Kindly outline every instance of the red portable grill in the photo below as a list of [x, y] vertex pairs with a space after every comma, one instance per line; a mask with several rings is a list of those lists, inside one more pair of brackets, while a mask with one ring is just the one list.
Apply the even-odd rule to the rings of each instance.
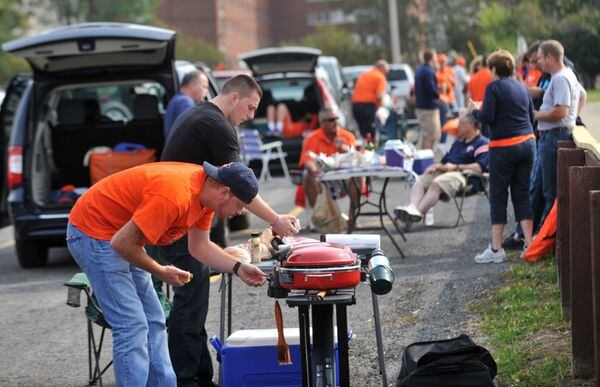
[[348, 247], [339, 244], [320, 242], [306, 242], [293, 245], [282, 261], [280, 266], [276, 268], [276, 272], [279, 277], [279, 284], [284, 288], [290, 290], [325, 290], [349, 288], [359, 284], [361, 273], [361, 263], [357, 256]]

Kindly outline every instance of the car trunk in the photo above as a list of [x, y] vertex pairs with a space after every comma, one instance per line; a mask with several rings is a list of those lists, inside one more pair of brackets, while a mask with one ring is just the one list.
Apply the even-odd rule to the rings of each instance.
[[174, 77], [173, 56], [176, 32], [160, 28], [120, 23], [87, 23], [57, 29], [40, 35], [14, 40], [3, 45], [3, 50], [28, 60], [36, 85], [30, 129], [26, 132], [24, 146], [24, 180], [30, 184], [26, 186], [26, 193], [36, 206], [61, 211], [72, 206], [74, 200], [91, 185], [89, 165], [84, 164], [85, 155], [92, 149], [99, 147], [111, 148], [122, 142], [134, 143], [155, 150], [158, 158], [164, 144], [163, 131], [163, 116], [167, 100], [174, 94], [177, 81]]
[[[59, 209], [71, 206], [76, 198], [92, 184], [92, 168], [95, 164], [91, 162], [90, 155], [95, 152], [103, 152], [121, 143], [135, 144], [146, 149], [155, 151], [155, 157], [157, 161], [164, 145], [163, 126], [163, 117], [166, 99], [165, 88], [159, 83], [149, 80], [108, 82], [94, 84], [77, 84], [60, 86], [48, 93], [41, 106], [46, 106], [46, 114], [41, 113], [30, 142], [32, 155], [30, 168], [31, 196], [37, 206]], [[138, 152], [137, 154], [131, 153], [132, 163], [152, 161]]]

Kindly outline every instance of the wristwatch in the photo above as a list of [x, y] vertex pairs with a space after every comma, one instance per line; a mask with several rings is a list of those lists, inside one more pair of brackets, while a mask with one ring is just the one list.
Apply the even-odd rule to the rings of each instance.
[[235, 275], [239, 276], [238, 271], [239, 269], [242, 264], [242, 262], [241, 261], [237, 261], [234, 266], [232, 271]]

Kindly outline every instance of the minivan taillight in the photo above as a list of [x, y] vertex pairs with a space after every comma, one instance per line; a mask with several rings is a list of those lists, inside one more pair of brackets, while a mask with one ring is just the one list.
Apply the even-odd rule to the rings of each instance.
[[10, 189], [17, 185], [21, 184], [23, 180], [23, 146], [8, 146], [8, 171], [7, 178], [8, 188]]

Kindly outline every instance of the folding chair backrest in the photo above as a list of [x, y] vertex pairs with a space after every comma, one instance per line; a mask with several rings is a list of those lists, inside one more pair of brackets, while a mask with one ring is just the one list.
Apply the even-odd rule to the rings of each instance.
[[242, 130], [240, 134], [243, 153], [248, 157], [259, 156], [263, 153], [262, 148], [263, 144], [258, 131], [254, 129], [246, 129]]

